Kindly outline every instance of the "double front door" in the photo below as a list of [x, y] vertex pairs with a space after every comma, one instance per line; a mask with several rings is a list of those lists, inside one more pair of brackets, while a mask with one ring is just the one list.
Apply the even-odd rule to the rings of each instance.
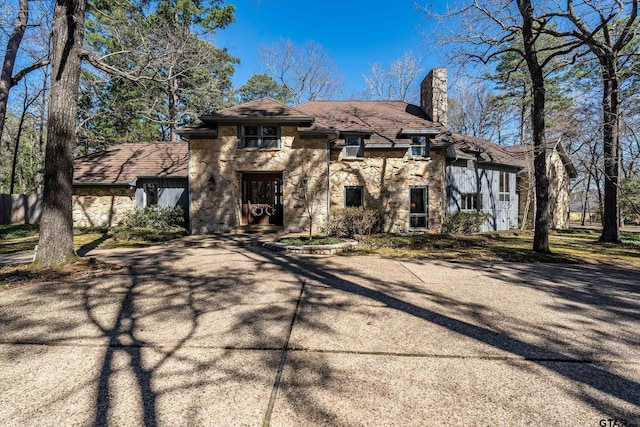
[[283, 226], [283, 203], [282, 180], [282, 173], [242, 173], [242, 225], [266, 225]]

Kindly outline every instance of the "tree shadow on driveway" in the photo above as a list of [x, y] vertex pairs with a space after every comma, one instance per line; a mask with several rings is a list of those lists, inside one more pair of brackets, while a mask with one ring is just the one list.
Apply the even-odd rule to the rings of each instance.
[[[148, 426], [168, 424], [260, 424], [271, 397], [277, 370], [289, 372], [275, 388], [278, 397], [273, 413], [293, 407], [302, 412], [296, 415], [305, 423], [344, 425], [351, 424], [331, 403], [318, 399], [314, 391], [327, 388], [342, 402], [353, 400], [347, 378], [350, 369], [338, 369], [334, 363], [337, 349], [305, 348], [303, 340], [286, 347], [296, 308], [301, 303], [303, 313], [293, 326], [293, 333], [306, 328], [324, 339], [343, 333], [341, 322], [347, 315], [366, 316], [382, 325], [397, 318], [382, 316], [382, 310], [426, 328], [437, 327], [470, 342], [496, 351], [477, 359], [501, 361], [532, 375], [549, 372], [579, 386], [568, 392], [600, 413], [630, 418], [640, 405], [638, 380], [619, 374], [619, 365], [606, 363], [552, 331], [551, 327], [527, 318], [514, 317], [499, 323], [489, 302], [463, 298], [432, 284], [426, 276], [421, 283], [408, 273], [381, 276], [358, 265], [356, 258], [289, 256], [259, 248], [199, 250], [169, 247], [158, 250], [124, 252], [122, 274], [67, 284], [52, 283], [11, 290], [0, 294], [0, 340], [9, 346], [0, 356], [6, 367], [32, 357], [45, 365], [53, 352], [78, 347], [97, 349], [91, 375], [81, 377], [75, 386], [62, 390], [51, 388], [53, 397], [34, 402], [18, 420], [27, 420], [44, 407], [56, 410], [79, 396], [91, 396], [84, 418], [66, 420], [86, 425], [137, 424]], [[595, 269], [518, 263], [518, 268], [472, 263], [411, 262], [410, 268], [456, 267], [461, 272], [472, 269], [487, 278], [550, 295], [548, 310], [573, 313], [618, 327], [630, 348], [638, 349], [629, 328], [638, 326], [638, 283], [629, 269], [608, 270], [605, 278]], [[454, 354], [422, 354], [417, 346], [398, 356], [444, 357], [463, 361]], [[311, 306], [337, 314], [335, 320], [304, 311]], [[369, 351], [365, 347], [362, 355], [375, 365], [379, 350]], [[391, 384], [376, 383], [379, 388], [391, 395]], [[41, 345], [42, 352], [24, 350], [31, 345]], [[358, 348], [346, 347], [345, 353], [356, 355]], [[27, 393], [29, 381], [15, 388]], [[288, 352], [284, 366], [278, 364], [283, 352]], [[182, 404], [179, 415], [169, 413]], [[385, 260], [402, 269], [401, 262]], [[622, 343], [617, 355], [624, 356]], [[299, 301], [302, 284], [306, 289]], [[348, 324], [355, 330], [362, 325]], [[599, 330], [593, 328], [594, 341]]]

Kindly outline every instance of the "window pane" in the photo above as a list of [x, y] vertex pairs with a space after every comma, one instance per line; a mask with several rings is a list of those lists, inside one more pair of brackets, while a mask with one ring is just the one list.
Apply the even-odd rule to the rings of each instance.
[[363, 191], [362, 187], [345, 187], [345, 207], [362, 207]]
[[362, 141], [362, 138], [360, 137], [346, 137], [346, 145], [349, 146], [360, 146]]
[[253, 148], [258, 148], [259, 138], [257, 137], [246, 137], [244, 138], [245, 144], [244, 142], [244, 147]]
[[426, 209], [425, 190], [424, 188], [410, 188], [410, 213], [426, 213], [427, 211]]
[[265, 136], [277, 136], [278, 134], [277, 130], [277, 126], [263, 126], [262, 129], [262, 135]]
[[149, 183], [145, 185], [145, 190], [147, 198], [147, 206], [154, 206], [158, 204], [158, 189], [156, 184], [152, 183]]
[[415, 146], [411, 146], [411, 156], [418, 157], [426, 157], [426, 148], [425, 146], [421, 146], [413, 145]]
[[414, 216], [410, 218], [410, 227], [413, 228], [426, 228], [427, 226], [427, 221], [426, 216]]
[[249, 136], [258, 136], [258, 126], [244, 126], [244, 135]]
[[262, 147], [265, 148], [278, 148], [279, 146], [278, 141], [280, 140], [276, 137], [264, 137], [263, 139], [263, 143]]
[[413, 146], [414, 145], [425, 145], [426, 143], [426, 136], [416, 136], [411, 138]]

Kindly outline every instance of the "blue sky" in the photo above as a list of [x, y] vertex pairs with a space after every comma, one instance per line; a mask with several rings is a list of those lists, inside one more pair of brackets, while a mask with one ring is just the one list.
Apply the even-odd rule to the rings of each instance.
[[[319, 43], [336, 63], [339, 71], [345, 78], [345, 98], [364, 89], [363, 74], [367, 74], [371, 63], [377, 62], [386, 65], [409, 50], [424, 58], [425, 73], [433, 67], [445, 65], [433, 49], [429, 49], [428, 41], [425, 37], [431, 23], [415, 4], [414, 0], [398, 0], [392, 1], [372, 0], [368, 1], [358, 0], [230, 0], [236, 7], [236, 22], [216, 34], [214, 40], [219, 47], [227, 48], [230, 54], [240, 58], [242, 63], [237, 66], [233, 80], [236, 87], [244, 84], [251, 75], [264, 72], [257, 53], [260, 46], [272, 44], [282, 39], [289, 39], [300, 47], [309, 39]], [[435, 2], [437, 8], [441, 2]]]

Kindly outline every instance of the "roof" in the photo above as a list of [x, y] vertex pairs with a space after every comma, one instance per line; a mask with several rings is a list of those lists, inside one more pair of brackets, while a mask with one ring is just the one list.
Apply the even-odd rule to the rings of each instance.
[[[577, 178], [577, 172], [572, 162], [561, 141], [561, 138], [553, 138], [546, 141], [547, 150], [557, 150], [570, 178]], [[514, 145], [504, 147], [513, 157], [525, 167], [527, 166], [528, 162], [532, 162], [532, 158], [528, 158], [533, 148], [532, 144], [516, 144]]]
[[473, 158], [478, 157], [483, 161], [491, 163], [501, 164], [513, 166], [521, 168], [526, 167], [521, 160], [514, 156], [504, 147], [490, 141], [482, 139], [450, 132], [446, 132], [439, 135], [434, 142], [447, 142], [452, 144], [456, 157], [465, 158]]
[[140, 177], [186, 177], [188, 172], [188, 144], [183, 142], [152, 142], [150, 143], [130, 143], [120, 144], [103, 151], [78, 158], [74, 160], [74, 184], [128, 184]]
[[201, 120], [206, 123], [211, 122], [225, 122], [231, 120], [238, 121], [238, 119], [251, 120], [263, 120], [267, 119], [283, 121], [307, 122], [309, 124], [313, 123], [313, 118], [295, 108], [287, 106], [270, 98], [261, 98], [201, 116]]
[[314, 123], [309, 129], [309, 133], [321, 129], [337, 131], [341, 133], [360, 133], [372, 136], [364, 141], [366, 145], [372, 145], [407, 144], [407, 138], [400, 135], [401, 130], [407, 131], [416, 130], [427, 131], [435, 133], [446, 130], [441, 124], [432, 122], [420, 107], [401, 101], [367, 101], [348, 100], [344, 101], [309, 101], [294, 107], [298, 110], [316, 118]]

